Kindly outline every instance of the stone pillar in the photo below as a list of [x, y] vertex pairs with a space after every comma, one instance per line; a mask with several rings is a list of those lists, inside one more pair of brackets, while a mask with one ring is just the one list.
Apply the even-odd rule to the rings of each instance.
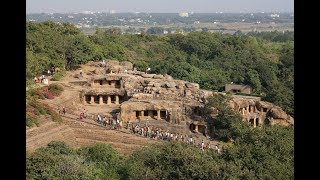
[[195, 131], [198, 132], [198, 125], [195, 125]]
[[91, 95], [91, 99], [90, 104], [94, 104], [94, 97], [95, 96]]
[[144, 120], [144, 111], [140, 111], [141, 116], [140, 117], [141, 120]]
[[110, 105], [111, 103], [111, 96], [109, 95], [107, 95], [107, 105]]
[[157, 120], [160, 120], [161, 119], [160, 114], [160, 110], [157, 110]]
[[102, 105], [103, 103], [103, 96], [101, 94], [99, 97], [99, 104]]
[[115, 95], [115, 104], [119, 104], [119, 96], [117, 95]]

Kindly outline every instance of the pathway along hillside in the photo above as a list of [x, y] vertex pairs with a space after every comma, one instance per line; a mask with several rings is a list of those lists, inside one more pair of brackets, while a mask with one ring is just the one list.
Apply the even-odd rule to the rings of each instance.
[[156, 143], [156, 141], [131, 134], [124, 130], [111, 130], [97, 123], [91, 119], [79, 120], [78, 116], [69, 113], [65, 113], [67, 114], [61, 116], [63, 120], [61, 123], [54, 122], [49, 118], [43, 118], [40, 123], [39, 127], [28, 128], [26, 132], [26, 146], [27, 152], [32, 152], [36, 149], [40, 147], [44, 147], [52, 141], [63, 141], [70, 146], [76, 148], [93, 145], [97, 143], [106, 143], [111, 145], [121, 154], [129, 154], [136, 149], [140, 147], [149, 143]]
[[[84, 120], [80, 120], [76, 114], [77, 112], [77, 108], [72, 106], [73, 99], [75, 99], [71, 97], [74, 95], [71, 87], [63, 86], [66, 90], [62, 93], [61, 97], [55, 98], [55, 100], [60, 99], [55, 103], [61, 102], [60, 107], [65, 106], [68, 112], [64, 115], [61, 115], [63, 121], [60, 123], [52, 121], [50, 117], [42, 117], [39, 123], [41, 125], [38, 127], [27, 128], [26, 133], [26, 148], [28, 153], [33, 151], [40, 147], [44, 147], [52, 141], [64, 141], [68, 145], [72, 147], [77, 148], [93, 145], [97, 143], [106, 143], [111, 145], [121, 154], [129, 154], [136, 149], [140, 147], [149, 143], [156, 143], [156, 141], [131, 134], [129, 131], [121, 130], [111, 130], [108, 128], [97, 123], [92, 119], [88, 118]], [[58, 105], [51, 101], [54, 100], [45, 100], [45, 102], [56, 109], [58, 108]]]

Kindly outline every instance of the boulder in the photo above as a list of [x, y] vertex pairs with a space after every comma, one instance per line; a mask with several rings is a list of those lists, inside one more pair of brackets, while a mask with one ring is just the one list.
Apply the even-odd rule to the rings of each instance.
[[288, 115], [280, 108], [275, 107], [270, 109], [270, 114], [273, 118], [278, 119], [287, 119], [288, 117]]
[[139, 93], [135, 94], [131, 97], [138, 99], [144, 100], [145, 99], [152, 99], [153, 97], [153, 95], [151, 94], [150, 94]]
[[168, 80], [173, 80], [172, 76], [171, 76], [167, 74], [165, 74], [164, 77], [165, 78]]
[[155, 77], [155, 74], [142, 74], [141, 76], [145, 78], [153, 78], [154, 75]]
[[257, 100], [256, 105], [258, 109], [265, 108], [269, 109], [273, 107], [273, 104], [268, 102], [262, 101], [258, 101]]
[[159, 74], [158, 75], [154, 75], [153, 78], [156, 79], [163, 79], [165, 77], [163, 75]]
[[156, 82], [152, 84], [154, 85], [152, 86], [157, 87], [161, 87], [161, 84]]
[[184, 84], [186, 85], [185, 86], [188, 88], [192, 88], [193, 86], [193, 84], [188, 82]]
[[202, 94], [204, 98], [206, 98], [213, 95], [213, 92], [211, 91], [205, 90], [201, 90], [201, 94]]
[[149, 82], [147, 85], [147, 87], [153, 87], [154, 85], [154, 83], [153, 82]]
[[106, 66], [108, 67], [112, 66], [110, 67], [117, 66], [119, 65], [119, 61], [115, 60], [106, 60]]
[[91, 74], [97, 74], [98, 73], [97, 69], [95, 69], [89, 72], [93, 73]]
[[126, 72], [129, 74], [135, 74], [135, 71], [129, 70]]
[[185, 90], [184, 94], [185, 92], [185, 96], [191, 96], [192, 94], [193, 93], [189, 90]]
[[83, 76], [79, 74], [76, 74], [72, 77], [76, 78], [81, 79]]
[[163, 85], [164, 87], [169, 88], [175, 88], [176, 84], [173, 82], [165, 82]]
[[133, 69], [133, 64], [131, 62], [127, 61], [122, 61], [124, 62], [120, 62], [120, 66], [124, 67], [122, 68], [127, 70], [128, 70], [128, 71]]
[[194, 88], [199, 89], [200, 87], [198, 83], [191, 83]]

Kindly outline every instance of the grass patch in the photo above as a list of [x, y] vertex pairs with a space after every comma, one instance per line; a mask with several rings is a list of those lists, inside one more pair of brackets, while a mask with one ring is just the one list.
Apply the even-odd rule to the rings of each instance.
[[49, 115], [54, 122], [62, 122], [62, 118], [61, 117], [58, 113], [54, 111], [54, 109], [47, 104], [43, 103], [41, 103], [35, 100], [30, 100], [32, 101], [29, 101], [26, 107], [26, 126], [30, 127], [34, 124], [38, 126], [39, 126], [38, 117], [41, 115]]
[[32, 127], [33, 125], [34, 123], [38, 128], [39, 124], [37, 117], [31, 114], [27, 113], [26, 116], [26, 126], [28, 127]]
[[63, 87], [60, 85], [55, 83], [48, 86], [50, 87], [48, 88], [49, 92], [50, 92], [55, 96], [60, 96], [62, 92], [63, 91], [64, 91]]
[[64, 71], [60, 71], [56, 73], [56, 75], [55, 73], [51, 79], [51, 81], [58, 81], [64, 76], [65, 72]]

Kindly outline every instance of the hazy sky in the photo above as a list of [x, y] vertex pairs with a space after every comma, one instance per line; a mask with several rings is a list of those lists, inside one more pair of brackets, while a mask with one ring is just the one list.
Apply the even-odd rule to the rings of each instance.
[[39, 12], [51, 13], [77, 12], [90, 11], [97, 11], [108, 12], [113, 9], [116, 12], [180, 12], [184, 11], [189, 12], [238, 12], [278, 12], [276, 11], [285, 12], [293, 12], [294, 6], [294, 0], [26, 0], [26, 13], [41, 13]]

